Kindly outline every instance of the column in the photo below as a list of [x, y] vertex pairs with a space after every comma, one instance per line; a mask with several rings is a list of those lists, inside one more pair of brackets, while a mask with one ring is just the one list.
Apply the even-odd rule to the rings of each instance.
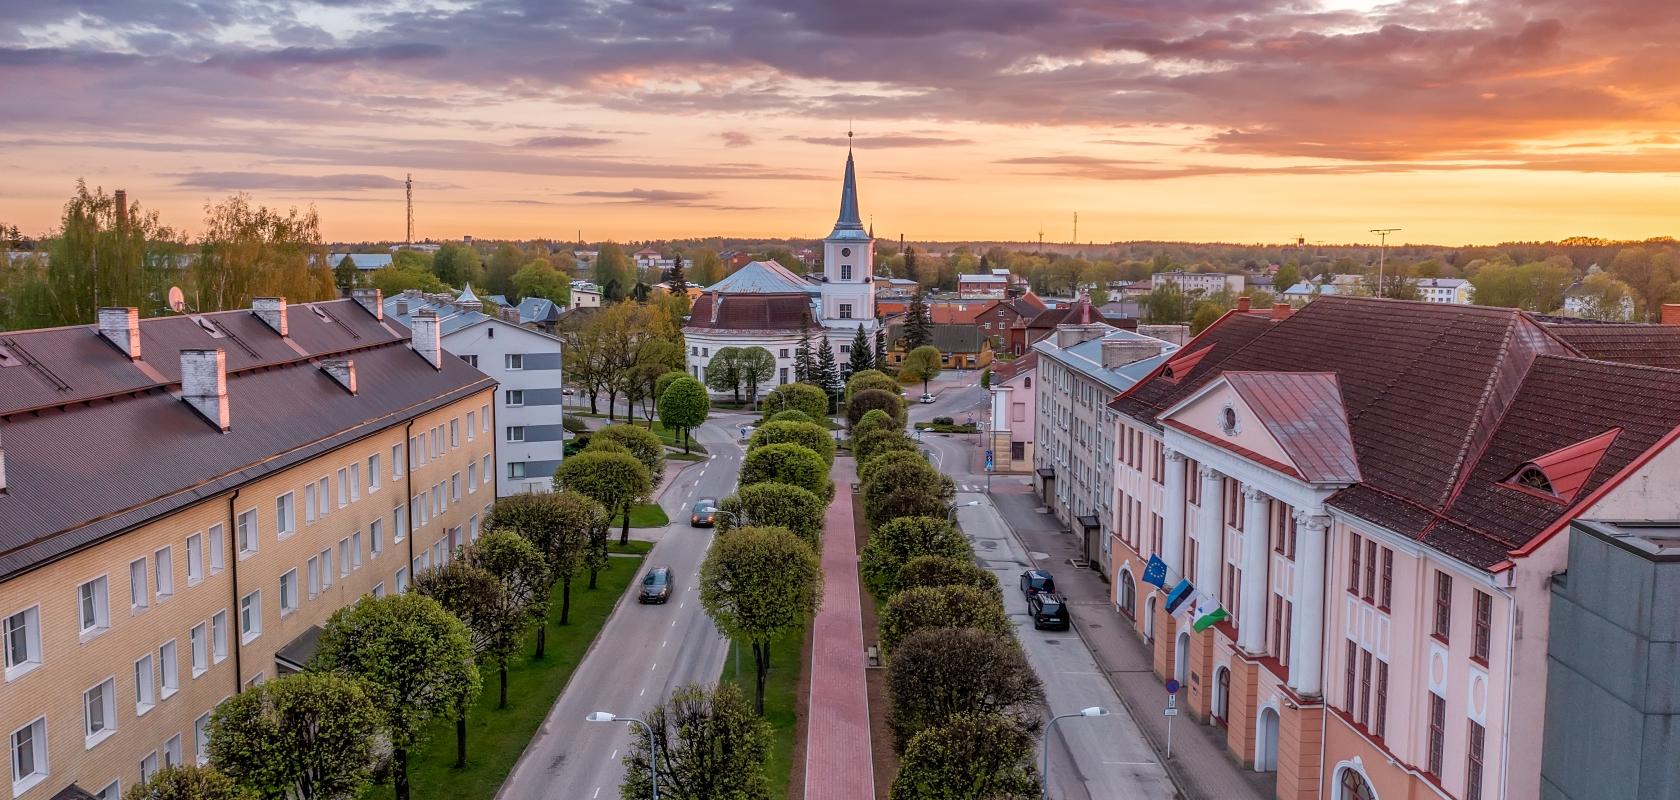
[[1242, 613], [1239, 626], [1239, 647], [1251, 654], [1258, 654], [1264, 649], [1266, 622], [1266, 591], [1268, 583], [1270, 520], [1268, 497], [1252, 486], [1244, 485], [1242, 490], [1244, 499], [1244, 527], [1241, 560], [1243, 574], [1240, 601]]
[[1197, 589], [1217, 599], [1220, 587], [1219, 575], [1223, 542], [1223, 488], [1224, 476], [1213, 468], [1203, 465], [1198, 468], [1201, 490], [1201, 503], [1197, 526], [1199, 542], [1194, 582]]
[[[1184, 466], [1185, 458], [1182, 453], [1169, 449], [1165, 453], [1165, 474], [1166, 497], [1165, 506], [1162, 511], [1163, 521], [1162, 552], [1161, 557], [1166, 563], [1171, 574], [1176, 577], [1187, 577], [1191, 571], [1184, 563], [1184, 538], [1186, 527], [1186, 478]], [[1171, 588], [1174, 582], [1168, 582], [1167, 589]]]
[[1297, 547], [1295, 592], [1289, 686], [1302, 696], [1316, 697], [1322, 692], [1323, 614], [1326, 580], [1326, 544], [1329, 519], [1325, 516], [1296, 511]]

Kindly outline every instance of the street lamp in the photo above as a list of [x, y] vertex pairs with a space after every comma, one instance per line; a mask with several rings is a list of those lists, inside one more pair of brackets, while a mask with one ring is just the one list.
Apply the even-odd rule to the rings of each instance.
[[650, 784], [652, 791], [652, 800], [658, 800], [657, 745], [657, 740], [651, 727], [642, 720], [631, 717], [619, 717], [611, 712], [601, 711], [588, 713], [586, 720], [590, 722], [624, 722], [640, 726], [647, 734], [649, 738], [650, 754]]
[[1387, 228], [1383, 229], [1373, 229], [1369, 232], [1380, 236], [1379, 275], [1377, 287], [1377, 297], [1386, 297], [1386, 291], [1384, 287], [1384, 271], [1386, 256], [1386, 240], [1389, 234], [1403, 230], [1399, 228]]
[[946, 518], [947, 522], [955, 522], [955, 515], [960, 508], [967, 507], [977, 506], [981, 504], [980, 500], [969, 501], [969, 502], [952, 505], [947, 509]]
[[706, 509], [707, 511], [715, 516], [720, 515], [726, 516], [732, 519], [732, 524], [738, 527], [741, 525], [739, 517], [737, 514], [713, 506]]
[[1045, 727], [1041, 748], [1042, 752], [1041, 773], [1041, 799], [1048, 800], [1049, 795], [1048, 786], [1049, 737], [1052, 729], [1057, 721], [1064, 719], [1078, 717], [1104, 717], [1110, 714], [1104, 707], [1089, 707], [1075, 713], [1053, 716]]

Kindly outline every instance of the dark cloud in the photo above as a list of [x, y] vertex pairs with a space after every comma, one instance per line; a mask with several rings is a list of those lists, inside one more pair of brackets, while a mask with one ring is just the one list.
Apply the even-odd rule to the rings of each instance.
[[754, 141], [753, 137], [743, 132], [737, 131], [724, 131], [720, 136], [725, 146], [731, 148], [746, 147], [752, 145]]
[[520, 146], [535, 148], [553, 149], [584, 148], [600, 146], [612, 143], [616, 140], [608, 138], [574, 135], [552, 135], [528, 138], [520, 142]]
[[177, 175], [177, 184], [184, 187], [226, 191], [288, 190], [301, 191], [350, 191], [404, 188], [404, 179], [372, 174], [334, 174], [314, 176], [259, 172], [194, 172]]

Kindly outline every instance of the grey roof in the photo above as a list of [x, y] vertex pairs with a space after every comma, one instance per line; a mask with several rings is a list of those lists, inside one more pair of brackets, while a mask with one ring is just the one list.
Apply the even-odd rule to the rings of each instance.
[[519, 322], [523, 324], [544, 324], [554, 322], [560, 318], [562, 308], [549, 299], [540, 297], [526, 297], [518, 304]]
[[469, 282], [464, 285], [463, 291], [456, 299], [458, 303], [481, 302], [472, 289]]
[[1051, 358], [1119, 392], [1127, 390], [1152, 372], [1180, 349], [1174, 343], [1162, 342], [1161, 354], [1112, 369], [1102, 367], [1102, 341], [1127, 339], [1136, 340], [1149, 340], [1153, 338], [1128, 330], [1115, 329], [1100, 337], [1065, 348], [1056, 347], [1054, 334], [1033, 344], [1032, 349], [1044, 357]]
[[329, 255], [329, 266], [336, 267], [347, 255], [358, 270], [375, 270], [390, 266], [393, 262], [393, 257], [390, 253], [383, 254], [335, 253]]
[[1322, 295], [1335, 295], [1339, 293], [1338, 285], [1333, 283], [1315, 284], [1303, 281], [1291, 286], [1282, 293], [1286, 295], [1306, 296], [1310, 295], [1315, 291]]
[[413, 290], [384, 299], [383, 304], [386, 317], [397, 321], [405, 327], [409, 327], [412, 314], [424, 307], [438, 312], [441, 336], [446, 336], [458, 330], [493, 318], [481, 312], [465, 310], [452, 301], [435, 295], [429, 296]]
[[799, 277], [780, 264], [772, 261], [752, 261], [735, 272], [707, 288], [707, 292], [730, 294], [774, 294], [795, 293], [816, 294], [821, 288]]
[[1461, 278], [1424, 278], [1417, 280], [1417, 286], [1427, 288], [1459, 288], [1469, 283], [1469, 280]]
[[943, 324], [936, 323], [930, 325], [930, 342], [944, 353], [979, 353], [986, 340], [978, 326], [971, 324], [957, 324], [953, 323]]
[[833, 230], [829, 236], [828, 240], [857, 240], [866, 241], [871, 238], [862, 223], [859, 210], [854, 163], [852, 154], [849, 148], [845, 169], [839, 213]]
[[1003, 275], [984, 273], [978, 273], [976, 274], [959, 274], [957, 283], [1008, 283], [1008, 278]]

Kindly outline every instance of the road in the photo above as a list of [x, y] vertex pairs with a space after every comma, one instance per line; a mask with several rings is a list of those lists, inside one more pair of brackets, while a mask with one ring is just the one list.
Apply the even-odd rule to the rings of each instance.
[[667, 605], [640, 605], [632, 594], [622, 600], [498, 794], [498, 800], [596, 799], [617, 797], [624, 770], [622, 758], [630, 740], [628, 725], [585, 722], [587, 713], [606, 710], [623, 716], [639, 716], [685, 682], [713, 683], [721, 673], [728, 646], [698, 603], [698, 570], [712, 539], [712, 529], [693, 529], [688, 523], [691, 504], [700, 497], [721, 497], [733, 492], [742, 454], [736, 433], [737, 415], [718, 415], [695, 431], [695, 438], [712, 453], [708, 461], [685, 470], [664, 488], [659, 501], [671, 519], [641, 569], [669, 565], [675, 577], [675, 593]]
[[[924, 445], [935, 464], [957, 484], [958, 519], [983, 565], [997, 574], [1004, 589], [1005, 610], [1014, 622], [1027, 657], [1043, 683], [1049, 709], [1059, 715], [1092, 706], [1105, 707], [1111, 715], [1103, 718], [1072, 718], [1058, 723], [1050, 738], [1049, 797], [1065, 800], [1103, 800], [1116, 797], [1171, 798], [1176, 789], [1077, 632], [1038, 631], [1032, 627], [1024, 599], [1017, 589], [1019, 574], [1031, 566], [1032, 560], [984, 492], [985, 475], [973, 473], [980, 459], [976, 435], [925, 435]], [[940, 401], [912, 412], [912, 420], [972, 413], [977, 423], [985, 419], [987, 393], [977, 388], [955, 387], [940, 396]], [[977, 500], [978, 506], [961, 506]]]

